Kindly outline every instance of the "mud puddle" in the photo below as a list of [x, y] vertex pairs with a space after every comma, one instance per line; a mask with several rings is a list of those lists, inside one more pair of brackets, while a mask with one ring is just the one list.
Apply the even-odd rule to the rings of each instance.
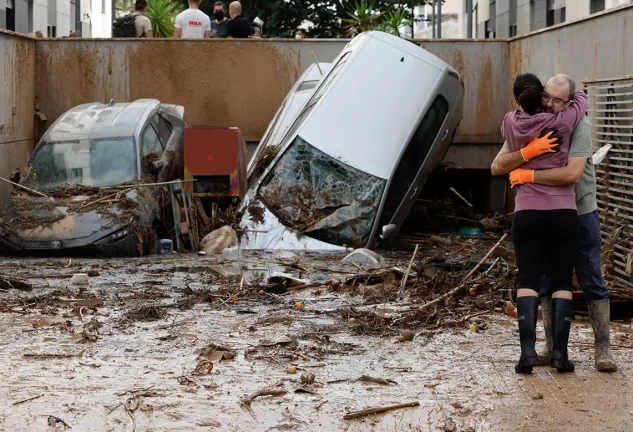
[[[98, 270], [88, 286], [73, 286], [67, 278], [30, 279], [34, 285], [32, 292], [1, 291], [0, 336], [0, 375], [4, 389], [0, 411], [0, 429], [13, 431], [56, 430], [46, 422], [51, 414], [79, 431], [244, 431], [292, 430], [409, 431], [570, 430], [624, 429], [633, 410], [630, 372], [630, 326], [626, 323], [614, 323], [614, 354], [623, 370], [615, 375], [598, 374], [593, 368], [592, 335], [586, 320], [575, 321], [570, 350], [578, 368], [575, 374], [563, 376], [543, 367], [527, 378], [515, 375], [513, 367], [519, 352], [515, 320], [495, 311], [480, 316], [487, 330], [471, 331], [466, 323], [446, 327], [418, 326], [412, 342], [396, 343], [397, 323], [364, 335], [342, 311], [352, 308], [392, 317], [406, 307], [402, 303], [317, 287], [276, 294], [266, 291], [266, 278], [277, 271], [310, 281], [339, 280], [368, 270], [340, 263], [340, 256], [302, 255], [297, 268], [261, 254], [243, 258], [251, 263], [222, 263], [216, 259], [191, 256], [129, 260], [0, 260], [0, 265], [19, 275], [41, 276]], [[348, 412], [418, 401], [416, 406], [344, 421]], [[257, 397], [248, 407], [242, 400], [261, 389], [284, 391], [282, 395]], [[383, 266], [407, 266], [409, 255], [392, 255]], [[217, 273], [228, 266], [229, 276]]]

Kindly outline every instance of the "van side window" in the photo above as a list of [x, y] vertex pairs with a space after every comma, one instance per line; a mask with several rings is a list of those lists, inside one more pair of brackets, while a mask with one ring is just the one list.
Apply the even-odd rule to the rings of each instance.
[[437, 136], [448, 112], [448, 103], [443, 96], [438, 95], [418, 126], [404, 152], [393, 175], [380, 221], [383, 226], [389, 224], [403, 201], [408, 197], [406, 196]]
[[167, 146], [169, 139], [171, 135], [171, 126], [161, 115], [155, 114], [152, 118], [151, 123], [157, 133], [163, 148]]
[[142, 138], [142, 156], [144, 157], [151, 153], [156, 153], [160, 155], [163, 151], [163, 147], [154, 128], [150, 122], [146, 127], [143, 133]]

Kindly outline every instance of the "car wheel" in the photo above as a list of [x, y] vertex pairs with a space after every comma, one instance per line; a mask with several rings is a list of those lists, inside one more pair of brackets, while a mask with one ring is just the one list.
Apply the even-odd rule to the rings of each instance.
[[157, 232], [154, 228], [147, 236], [145, 250], [145, 255], [154, 255], [158, 254], [159, 250], [158, 241], [158, 236]]

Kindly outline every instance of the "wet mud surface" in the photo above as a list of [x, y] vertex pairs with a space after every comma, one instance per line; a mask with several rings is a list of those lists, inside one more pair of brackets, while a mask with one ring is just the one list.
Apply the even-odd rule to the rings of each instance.
[[[513, 367], [519, 353], [516, 320], [497, 311], [483, 311], [478, 318], [484, 330], [473, 331], [467, 323], [414, 327], [415, 338], [412, 342], [396, 343], [397, 326], [363, 333], [345, 311], [365, 309], [387, 314], [407, 305], [377, 303], [376, 298], [362, 296], [362, 290], [345, 291], [306, 286], [297, 289], [267, 285], [263, 281], [274, 271], [313, 281], [341, 280], [367, 269], [341, 263], [342, 255], [301, 255], [292, 261], [311, 269], [307, 272], [273, 259], [270, 253], [243, 256], [242, 264], [221, 262], [221, 258], [179, 255], [116, 260], [0, 259], [0, 274], [23, 278], [34, 286], [30, 292], [8, 289], [0, 291], [0, 378], [3, 384], [0, 429], [9, 431], [64, 430], [63, 425], [47, 426], [51, 414], [79, 431], [244, 431], [325, 431], [479, 431], [628, 430], [633, 407], [631, 364], [633, 342], [629, 323], [613, 322], [612, 343], [621, 370], [613, 374], [598, 374], [593, 365], [593, 335], [587, 320], [575, 319], [569, 347], [577, 372], [564, 376], [549, 368], [537, 368], [531, 376], [517, 376]], [[348, 412], [417, 401], [420, 405], [344, 421]], [[406, 267], [411, 255], [393, 253], [385, 264]], [[260, 396], [245, 405], [244, 398], [262, 389], [286, 392], [276, 396]], [[91, 272], [88, 286], [71, 284], [69, 275]], [[539, 325], [539, 344], [544, 339]]]

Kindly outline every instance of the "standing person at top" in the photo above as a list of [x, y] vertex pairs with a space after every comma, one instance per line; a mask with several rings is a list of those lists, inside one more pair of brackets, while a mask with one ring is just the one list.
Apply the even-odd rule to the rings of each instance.
[[242, 7], [240, 1], [235, 1], [229, 4], [229, 13], [232, 20], [228, 23], [227, 30], [227, 38], [248, 38], [253, 34], [253, 30], [251, 26], [247, 20], [243, 17], [242, 12]]
[[152, 38], [153, 37], [151, 21], [145, 16], [147, 9], [147, 0], [136, 0], [135, 5], [134, 22], [136, 30], [136, 37]]
[[[577, 247], [578, 225], [577, 210], [573, 185], [556, 187], [536, 184], [531, 181], [518, 186], [512, 234], [519, 273], [517, 300], [517, 310], [520, 338], [521, 356], [514, 370], [518, 373], [530, 373], [538, 363], [538, 357], [535, 349], [538, 306], [538, 292], [546, 269], [551, 281], [552, 293], [552, 309], [551, 324], [553, 344], [550, 365], [560, 372], [574, 372], [574, 365], [568, 358], [567, 348], [572, 318], [572, 282], [574, 258]], [[587, 96], [581, 91], [576, 91], [568, 109], [556, 114], [544, 112], [542, 102], [544, 87], [534, 74], [524, 73], [516, 76], [513, 87], [514, 98], [522, 109], [506, 114], [501, 131], [509, 146], [510, 151], [528, 151], [526, 145], [536, 136], [545, 131], [555, 131], [562, 141], [555, 152], [547, 153], [524, 164], [526, 175], [533, 175], [535, 169], [561, 168], [567, 164], [571, 134], [583, 118], [587, 110]]]
[[305, 39], [307, 35], [307, 33], [305, 29], [301, 28], [297, 28], [295, 32], [295, 38], [298, 39]]
[[210, 38], [211, 28], [211, 23], [210, 18], [206, 14], [199, 10], [199, 5], [201, 0], [188, 0], [189, 8], [179, 14], [176, 18], [175, 23], [174, 38], [190, 38], [195, 39]]
[[211, 38], [226, 38], [228, 34], [228, 25], [231, 20], [225, 16], [225, 4], [221, 1], [217, 1], [214, 5], [214, 17], [215, 19], [211, 21]]

